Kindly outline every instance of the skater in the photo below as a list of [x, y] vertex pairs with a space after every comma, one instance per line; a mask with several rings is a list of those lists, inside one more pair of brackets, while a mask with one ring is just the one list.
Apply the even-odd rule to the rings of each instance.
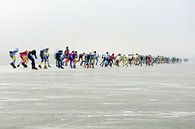
[[124, 67], [127, 61], [127, 58], [125, 54], [123, 54], [121, 58], [123, 66]]
[[94, 64], [97, 65], [98, 65], [99, 59], [99, 53], [98, 55], [96, 51], [94, 51], [94, 60], [95, 58]]
[[69, 61], [69, 57], [68, 57], [70, 53], [69, 47], [67, 45], [65, 52], [66, 58], [65, 62], [65, 66], [67, 66]]
[[66, 63], [67, 55], [66, 54], [66, 50], [65, 50], [62, 55], [61, 58], [63, 67]]
[[49, 47], [47, 51], [45, 51], [46, 61], [46, 63], [48, 67], [51, 67], [49, 60], [49, 55], [50, 57], [49, 52]]
[[140, 61], [139, 65], [142, 66], [144, 62], [144, 56], [142, 55], [140, 55]]
[[145, 57], [146, 61], [146, 66], [153, 66], [153, 59], [151, 55], [148, 55]]
[[[70, 67], [73, 68], [73, 61], [75, 52], [73, 50], [70, 54], [69, 52], [68, 59], [69, 63], [70, 61]], [[67, 65], [67, 64], [66, 63], [66, 65]]]
[[89, 67], [90, 63], [89, 65], [90, 61], [90, 55], [89, 54], [85, 54], [84, 59], [85, 60], [84, 63], [84, 68], [89, 68]]
[[47, 63], [46, 65], [48, 58], [47, 60], [48, 56], [47, 58], [48, 54], [49, 48], [47, 48], [40, 51], [40, 53], [41, 61], [39, 65], [39, 68], [42, 68], [42, 64], [44, 61], [44, 69], [47, 69]]
[[76, 68], [76, 66], [78, 55], [77, 51], [75, 51], [73, 55], [73, 68]]
[[121, 66], [119, 65], [122, 59], [122, 58], [121, 54], [117, 54], [119, 55], [116, 57], [116, 63], [115, 61], [116, 64], [115, 65], [119, 67]]
[[94, 68], [95, 62], [95, 54], [91, 52], [89, 54], [89, 68]]
[[9, 52], [10, 58], [11, 56], [12, 62], [9, 64], [14, 68], [16, 68], [15, 64], [16, 60], [16, 56], [15, 56], [18, 51], [19, 51], [18, 48], [16, 50], [10, 51]]
[[133, 57], [134, 65], [135, 65], [139, 66], [140, 62], [140, 55], [136, 53]]
[[109, 56], [109, 52], [106, 52], [106, 54], [102, 55], [102, 59], [103, 59], [102, 63], [100, 64], [103, 68], [104, 66], [107, 67], [108, 66], [108, 62], [110, 54]]
[[126, 65], [128, 68], [128, 65], [132, 66], [133, 56], [133, 54], [128, 54], [127, 59], [127, 61]]
[[113, 54], [109, 56], [108, 60], [108, 64], [111, 68], [113, 66], [115, 55], [114, 57], [114, 52]]
[[79, 54], [79, 58], [77, 62], [80, 62], [80, 66], [82, 66], [84, 62], [85, 53], [84, 52], [81, 54]]
[[62, 65], [62, 56], [63, 52], [64, 51], [60, 50], [55, 54], [56, 64], [56, 66], [59, 68], [64, 69], [64, 67]]
[[26, 68], [27, 68], [28, 56], [27, 58], [28, 53], [27, 49], [26, 51], [20, 53], [21, 62], [19, 63], [17, 67], [21, 67], [20, 66], [21, 63], [23, 67]]
[[38, 70], [35, 65], [35, 59], [37, 59], [36, 50], [31, 50], [33, 51], [29, 51], [28, 55], [28, 59], [32, 60], [31, 61], [32, 69], [34, 70]]

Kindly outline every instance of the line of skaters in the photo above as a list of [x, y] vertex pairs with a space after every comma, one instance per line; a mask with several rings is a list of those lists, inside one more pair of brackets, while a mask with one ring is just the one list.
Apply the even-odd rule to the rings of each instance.
[[[56, 66], [57, 67], [63, 70], [65, 66], [70, 66], [70, 68], [76, 68], [77, 65], [83, 66], [85, 68], [93, 68], [98, 65], [102, 67], [110, 67], [115, 66], [120, 67], [120, 65], [125, 66], [133, 66], [131, 65], [141, 66], [144, 64], [147, 66], [152, 66], [155, 64], [173, 64], [177, 63], [188, 62], [188, 59], [183, 59], [175, 57], [155, 56], [150, 55], [130, 54], [127, 55], [123, 54], [117, 54], [106, 52], [106, 53], [101, 55], [101, 56], [95, 51], [87, 53], [83, 52], [84, 53], [79, 53], [76, 51], [70, 51], [68, 46], [64, 51], [62, 50], [58, 50], [54, 55]], [[25, 68], [29, 67], [28, 66], [28, 62], [31, 61], [31, 65], [33, 70], [38, 70], [38, 69], [35, 62], [37, 59], [37, 54], [36, 50], [20, 52], [19, 51], [18, 47], [17, 49], [10, 51], [9, 52], [10, 58], [11, 56], [12, 62], [9, 64], [14, 68], [20, 67], [21, 65]], [[41, 69], [44, 64], [43, 68], [46, 69], [51, 66], [49, 60], [50, 56], [49, 52], [49, 48], [46, 48], [41, 50], [39, 54], [41, 59], [39, 65], [37, 66]], [[20, 58], [21, 59], [20, 63], [16, 66], [16, 54], [19, 52]]]

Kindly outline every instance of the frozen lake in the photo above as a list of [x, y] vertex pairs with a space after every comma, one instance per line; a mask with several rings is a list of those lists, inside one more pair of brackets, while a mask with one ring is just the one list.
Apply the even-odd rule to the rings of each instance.
[[44, 70], [33, 71], [30, 69], [13, 69], [9, 66], [3, 65], [0, 66], [0, 129], [195, 129], [195, 65], [191, 64], [178, 64], [176, 65], [160, 65], [152, 67], [105, 68], [85, 69], [81, 68], [73, 70], [68, 68], [61, 70], [55, 68]]

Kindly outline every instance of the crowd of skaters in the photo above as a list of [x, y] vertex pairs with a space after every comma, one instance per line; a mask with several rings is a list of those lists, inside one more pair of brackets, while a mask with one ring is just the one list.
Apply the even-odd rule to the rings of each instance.
[[[167, 64], [182, 63], [182, 61], [188, 62], [188, 59], [183, 59], [175, 57], [155, 56], [150, 55], [130, 54], [127, 55], [123, 54], [118, 54], [106, 52], [105, 54], [100, 55], [95, 51], [87, 53], [83, 52], [84, 53], [79, 53], [76, 51], [70, 51], [69, 47], [68, 46], [63, 50], [58, 50], [54, 55], [56, 67], [60, 69], [64, 69], [64, 67], [68, 66], [75, 69], [77, 65], [81, 66], [85, 68], [93, 68], [98, 65], [102, 67], [109, 67], [118, 66], [116, 67], [125, 66], [133, 66], [133, 65], [137, 66], [141, 66], [145, 64], [147, 66], [152, 66], [155, 64]], [[30, 61], [31, 62], [31, 66], [33, 70], [38, 70], [38, 68], [42, 69], [42, 68], [46, 69], [51, 66], [49, 60], [51, 58], [49, 52], [49, 48], [45, 48], [41, 50], [40, 50], [39, 54], [40, 58], [40, 62], [36, 68], [37, 52], [36, 50], [32, 50], [30, 51], [26, 50], [22, 52], [19, 52], [19, 48], [8, 52], [12, 60], [13, 61], [9, 64], [14, 68], [16, 68], [22, 66], [25, 68], [29, 67], [28, 66], [28, 62]], [[19, 64], [16, 64], [16, 54], [19, 53], [20, 59], [21, 60]]]

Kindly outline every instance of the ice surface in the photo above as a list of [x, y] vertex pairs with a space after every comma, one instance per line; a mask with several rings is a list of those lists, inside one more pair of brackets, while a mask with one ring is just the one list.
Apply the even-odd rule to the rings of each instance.
[[31, 69], [25, 69], [21, 68], [17, 69], [13, 69], [9, 66], [3, 65], [0, 66], [0, 129], [195, 129], [195, 65], [185, 64], [181, 65], [178, 64], [174, 65], [160, 65], [152, 67], [125, 67], [104, 68], [96, 67], [94, 70], [81, 68], [75, 69], [65, 68], [63, 71], [53, 67], [51, 69], [45, 70], [32, 71]]

